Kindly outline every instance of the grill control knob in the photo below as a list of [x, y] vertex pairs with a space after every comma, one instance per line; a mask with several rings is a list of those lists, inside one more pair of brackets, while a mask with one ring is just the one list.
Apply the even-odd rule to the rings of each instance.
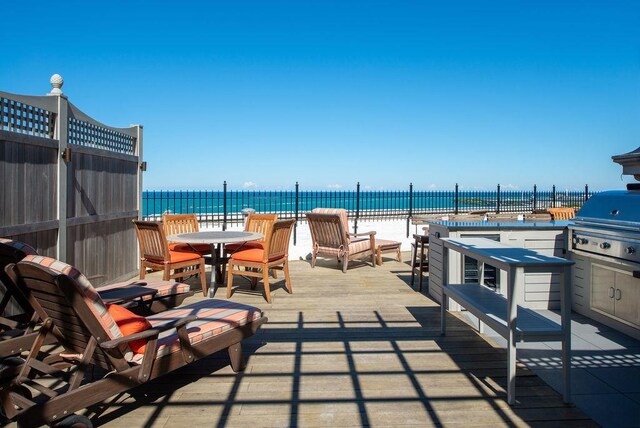
[[574, 243], [577, 244], [585, 245], [588, 244], [589, 241], [587, 239], [583, 238], [576, 237], [575, 239], [574, 237]]
[[600, 244], [600, 248], [603, 249], [609, 249], [611, 247], [610, 243], [606, 242], [604, 242]]
[[636, 253], [636, 249], [634, 247], [630, 246], [628, 247], [627, 247], [625, 251], [626, 251], [626, 253], [630, 255]]

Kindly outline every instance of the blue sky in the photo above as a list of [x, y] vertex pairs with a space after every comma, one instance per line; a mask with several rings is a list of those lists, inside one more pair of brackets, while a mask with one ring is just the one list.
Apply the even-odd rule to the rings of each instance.
[[580, 189], [587, 183], [595, 190], [622, 188], [627, 180], [609, 157], [640, 147], [640, 2], [634, 1], [256, 1], [196, 2], [131, 1], [13, 2], [3, 5], [3, 51], [0, 57], [0, 90], [32, 96], [49, 92], [48, 77], [57, 72], [65, 78], [64, 92], [76, 106], [103, 123], [120, 127], [135, 123], [144, 124], [144, 158], [150, 164], [144, 180], [146, 189], [219, 189], [225, 179], [231, 188], [290, 189], [297, 180], [303, 189], [354, 188], [356, 182], [370, 189], [406, 189], [411, 181], [416, 189], [450, 189], [458, 182], [463, 189], [518, 188]]

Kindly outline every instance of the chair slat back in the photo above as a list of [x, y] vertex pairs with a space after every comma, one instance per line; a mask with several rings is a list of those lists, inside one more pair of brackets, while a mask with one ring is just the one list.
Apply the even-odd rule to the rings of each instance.
[[[74, 268], [56, 260], [40, 256], [27, 256], [24, 260], [10, 267], [16, 278], [19, 287], [24, 290], [29, 302], [41, 319], [51, 319], [55, 327], [53, 333], [68, 354], [83, 354], [91, 338], [95, 337], [98, 343], [123, 336], [97, 293], [85, 277]], [[113, 356], [109, 357], [99, 349], [93, 356], [93, 363], [105, 368], [113, 369]], [[124, 359], [124, 349], [115, 351], [116, 359]], [[55, 267], [59, 265], [64, 269], [69, 270], [69, 274], [62, 273]]]
[[346, 210], [341, 208], [314, 208], [311, 213], [326, 214], [335, 214], [339, 215], [342, 221], [342, 226], [348, 237], [349, 233], [348, 218], [348, 214]]
[[294, 219], [285, 220], [275, 221], [270, 229], [270, 233], [267, 237], [266, 242], [265, 261], [286, 257], [288, 256], [288, 249], [293, 226], [296, 220]]
[[311, 233], [312, 241], [314, 248], [318, 246], [334, 248], [346, 247], [349, 243], [347, 232], [345, 231], [343, 221], [340, 214], [328, 214], [311, 212], [306, 214]]
[[145, 221], [133, 220], [138, 238], [141, 258], [146, 259], [160, 260], [169, 261], [170, 259], [168, 244], [165, 233], [161, 223]]
[[547, 210], [551, 215], [553, 220], [567, 220], [571, 219], [575, 217], [575, 208], [562, 207], [560, 208], [548, 208]]
[[248, 232], [253, 232], [262, 234], [264, 237], [255, 241], [259, 242], [264, 242], [266, 238], [269, 233], [272, 226], [277, 220], [277, 214], [257, 214], [253, 213], [248, 215], [244, 230]]
[[166, 236], [177, 234], [199, 232], [199, 225], [197, 219], [196, 214], [164, 214], [162, 218], [163, 227], [165, 235]]

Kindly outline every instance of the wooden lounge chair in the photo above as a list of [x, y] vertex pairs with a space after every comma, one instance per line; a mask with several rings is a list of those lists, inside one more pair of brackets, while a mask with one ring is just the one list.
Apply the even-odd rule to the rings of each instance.
[[317, 255], [324, 255], [335, 256], [342, 264], [342, 271], [346, 273], [349, 261], [368, 257], [375, 268], [375, 235], [374, 231], [356, 234], [348, 232], [347, 213], [345, 209], [317, 208], [306, 214], [312, 238], [312, 258], [311, 267], [315, 267]]
[[[91, 422], [85, 417], [73, 413], [219, 351], [228, 350], [233, 371], [242, 370], [241, 342], [255, 333], [266, 320], [260, 309], [227, 301], [209, 299], [146, 318], [152, 328], [125, 336], [96, 291], [79, 271], [64, 263], [43, 256], [28, 256], [22, 261], [7, 267], [8, 274], [21, 289], [27, 290], [27, 298], [44, 323], [21, 371], [11, 388], [0, 388], [0, 401], [7, 417], [18, 422], [19, 426], [37, 426], [54, 423], [64, 426], [91, 426]], [[54, 357], [41, 357], [42, 342], [49, 332], [57, 337], [63, 352]], [[134, 341], [146, 340], [145, 348], [133, 353]], [[24, 386], [36, 394], [33, 398], [22, 394]]]
[[[188, 297], [193, 295], [189, 285], [184, 283], [155, 279], [151, 280], [131, 280], [105, 285], [96, 289], [102, 294], [110, 293], [118, 288], [122, 301], [129, 301], [128, 307], [137, 312], [140, 303], [145, 303], [141, 309], [149, 314], [161, 312], [179, 305]], [[19, 241], [4, 238], [0, 238], [0, 281], [5, 284], [6, 291], [0, 302], [0, 316], [5, 312], [8, 303], [14, 301], [13, 307], [17, 304], [19, 314], [9, 317], [14, 321], [19, 321], [24, 324], [30, 321], [33, 311], [28, 302], [9, 280], [4, 271], [5, 267], [11, 263], [17, 263], [27, 255], [37, 255], [37, 251], [27, 244]], [[139, 299], [133, 296], [128, 296], [127, 289], [141, 286], [156, 290], [153, 295], [144, 296]], [[0, 332], [3, 332], [3, 319], [0, 317]], [[0, 349], [0, 357], [2, 353]]]
[[146, 269], [159, 270], [163, 271], [163, 280], [167, 280], [189, 276], [195, 273], [199, 274], [200, 278], [203, 295], [207, 296], [207, 285], [205, 277], [205, 262], [203, 257], [199, 253], [183, 251], [174, 251], [170, 250], [163, 227], [160, 223], [154, 222], [133, 220], [138, 238], [140, 250], [140, 279], [144, 279], [146, 275]]
[[[227, 299], [232, 295], [233, 275], [250, 276], [252, 281], [251, 284], [253, 289], [257, 284], [257, 279], [262, 278], [264, 283], [265, 297], [267, 302], [271, 303], [269, 277], [268, 273], [269, 269], [276, 270], [284, 270], [286, 288], [289, 293], [292, 293], [292, 288], [288, 266], [288, 250], [290, 238], [295, 219], [283, 220], [274, 222], [270, 228], [263, 245], [263, 248], [251, 248], [235, 252], [231, 256], [229, 263], [227, 283]], [[239, 270], [240, 266], [246, 268], [246, 271]]]

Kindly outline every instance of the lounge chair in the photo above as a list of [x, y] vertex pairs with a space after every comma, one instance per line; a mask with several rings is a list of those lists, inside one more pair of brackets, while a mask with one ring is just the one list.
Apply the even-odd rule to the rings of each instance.
[[342, 264], [342, 271], [346, 273], [349, 261], [369, 257], [374, 268], [376, 263], [375, 244], [375, 231], [355, 234], [348, 231], [347, 213], [345, 209], [317, 208], [306, 214], [312, 238], [312, 256], [311, 267], [315, 267], [317, 255], [335, 256]]
[[[148, 314], [161, 312], [179, 305], [188, 297], [193, 295], [189, 285], [173, 281], [166, 281], [158, 279], [150, 280], [129, 280], [102, 286], [97, 289], [100, 294], [109, 293], [116, 289], [122, 290], [120, 294], [123, 301], [129, 301], [128, 307], [135, 311], [142, 310]], [[22, 242], [5, 238], [0, 238], [0, 281], [5, 284], [6, 291], [0, 302], [0, 316], [5, 312], [8, 303], [12, 301], [19, 307], [22, 314], [11, 316], [11, 320], [20, 321], [23, 325], [30, 321], [33, 311], [28, 302], [9, 280], [4, 271], [5, 266], [11, 263], [17, 263], [27, 255], [37, 255], [36, 250], [27, 244]], [[145, 296], [140, 299], [127, 296], [127, 288], [141, 286], [155, 290], [155, 294]], [[0, 317], [0, 332], [2, 332], [7, 320]], [[144, 303], [144, 305], [137, 304]]]
[[[271, 303], [269, 278], [268, 274], [269, 270], [284, 270], [286, 288], [289, 293], [292, 293], [292, 289], [288, 266], [288, 250], [290, 238], [295, 219], [283, 220], [274, 222], [270, 228], [263, 245], [262, 248], [251, 248], [233, 253], [229, 261], [227, 284], [227, 298], [231, 297], [232, 292], [233, 278], [234, 275], [239, 275], [251, 277], [251, 287], [255, 288], [258, 278], [262, 278], [264, 283], [265, 297], [268, 303]], [[239, 267], [245, 267], [245, 271], [240, 270]]]
[[[64, 426], [91, 426], [91, 422], [85, 417], [73, 413], [219, 351], [225, 350], [229, 353], [232, 369], [237, 372], [243, 368], [241, 342], [255, 333], [266, 320], [260, 309], [227, 301], [209, 299], [145, 318], [152, 327], [142, 331], [125, 335], [96, 291], [81, 273], [67, 264], [43, 256], [27, 256], [23, 261], [7, 266], [7, 273], [20, 288], [25, 290], [30, 303], [44, 323], [22, 369], [11, 388], [1, 388], [0, 399], [6, 416], [24, 426], [37, 426], [54, 423]], [[57, 337], [63, 351], [54, 358], [50, 356], [43, 358], [41, 353], [43, 340], [49, 332]], [[133, 353], [134, 341], [145, 341], [144, 350]], [[23, 394], [25, 386], [38, 395], [32, 398]]]

